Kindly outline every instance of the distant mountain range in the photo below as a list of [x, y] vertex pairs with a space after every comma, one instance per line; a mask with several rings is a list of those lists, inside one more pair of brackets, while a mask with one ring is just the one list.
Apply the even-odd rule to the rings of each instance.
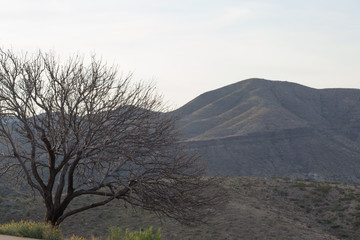
[[199, 96], [174, 112], [180, 117], [179, 126], [183, 134], [183, 138], [190, 148], [198, 151], [208, 162], [208, 173], [221, 175], [277, 177], [304, 178], [360, 184], [360, 89], [314, 89], [294, 83], [259, 79], [249, 79], [208, 92]]

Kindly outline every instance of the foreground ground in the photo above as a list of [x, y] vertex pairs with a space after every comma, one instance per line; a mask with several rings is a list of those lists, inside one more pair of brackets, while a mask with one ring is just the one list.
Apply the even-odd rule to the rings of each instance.
[[[229, 203], [218, 215], [210, 220], [208, 224], [193, 228], [182, 226], [171, 220], [166, 219], [162, 222], [152, 214], [125, 206], [118, 202], [112, 202], [110, 205], [90, 210], [65, 220], [61, 227], [62, 231], [68, 236], [74, 234], [87, 237], [94, 236], [104, 239], [110, 225], [120, 226], [134, 230], [141, 228], [146, 228], [151, 225], [156, 228], [161, 227], [164, 239], [182, 239], [186, 240], [225, 239], [305, 239], [313, 240], [320, 239], [358, 239], [360, 232], [360, 187], [335, 183], [320, 183], [309, 181], [269, 178], [234, 177], [225, 179], [224, 186], [227, 190]], [[42, 200], [32, 197], [0, 195], [0, 223], [23, 219], [42, 220], [43, 211]], [[85, 198], [73, 204], [80, 206], [89, 199]]]

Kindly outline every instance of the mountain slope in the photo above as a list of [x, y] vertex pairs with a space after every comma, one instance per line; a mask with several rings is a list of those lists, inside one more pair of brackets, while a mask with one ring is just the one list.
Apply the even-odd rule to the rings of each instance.
[[185, 140], [191, 148], [198, 150], [204, 158], [209, 161], [209, 174], [259, 176], [300, 177], [360, 184], [360, 90], [354, 89], [314, 89], [293, 83], [258, 79], [249, 79], [201, 95], [174, 112], [181, 117], [179, 124]]
[[[114, 201], [105, 206], [91, 209], [78, 214], [66, 220], [60, 227], [63, 233], [69, 238], [74, 234], [90, 238], [94, 236], [99, 240], [108, 235], [108, 226], [116, 224], [124, 229], [137, 230], [141, 228], [146, 228], [151, 225], [156, 229], [161, 226], [163, 239], [189, 240], [229, 239], [270, 239], [315, 240], [359, 239], [360, 225], [359, 205], [360, 191], [360, 186], [355, 186], [321, 182], [271, 178], [244, 177], [231, 177], [223, 179], [221, 184], [226, 189], [228, 202], [221, 211], [206, 224], [195, 227], [184, 226], [164, 217], [161, 222], [155, 214], [136, 208], [126, 208], [126, 206]], [[0, 195], [0, 224], [9, 222], [13, 219], [17, 221], [24, 218], [39, 221], [43, 216], [43, 205], [40, 197], [29, 197], [6, 195]], [[91, 196], [84, 196], [76, 199], [73, 204], [77, 206], [85, 204], [90, 200]]]

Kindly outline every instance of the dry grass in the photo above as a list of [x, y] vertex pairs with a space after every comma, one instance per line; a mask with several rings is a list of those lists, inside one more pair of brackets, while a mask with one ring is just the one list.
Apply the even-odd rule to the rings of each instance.
[[8, 235], [13, 236], [26, 237], [31, 238], [51, 240], [62, 240], [63, 238], [62, 234], [61, 233], [58, 228], [55, 228], [49, 224], [42, 222], [27, 221], [23, 221], [17, 222], [12, 221], [9, 223], [0, 225], [0, 234]]

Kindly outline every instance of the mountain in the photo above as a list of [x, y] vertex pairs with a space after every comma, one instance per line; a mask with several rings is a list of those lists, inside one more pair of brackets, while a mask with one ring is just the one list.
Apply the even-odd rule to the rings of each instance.
[[272, 81], [261, 79], [249, 79], [205, 93], [173, 112], [180, 117], [179, 128], [183, 134], [183, 138], [190, 148], [198, 151], [208, 162], [208, 173], [223, 175], [304, 178], [360, 184], [360, 89], [314, 89], [294, 83], [279, 81]]

